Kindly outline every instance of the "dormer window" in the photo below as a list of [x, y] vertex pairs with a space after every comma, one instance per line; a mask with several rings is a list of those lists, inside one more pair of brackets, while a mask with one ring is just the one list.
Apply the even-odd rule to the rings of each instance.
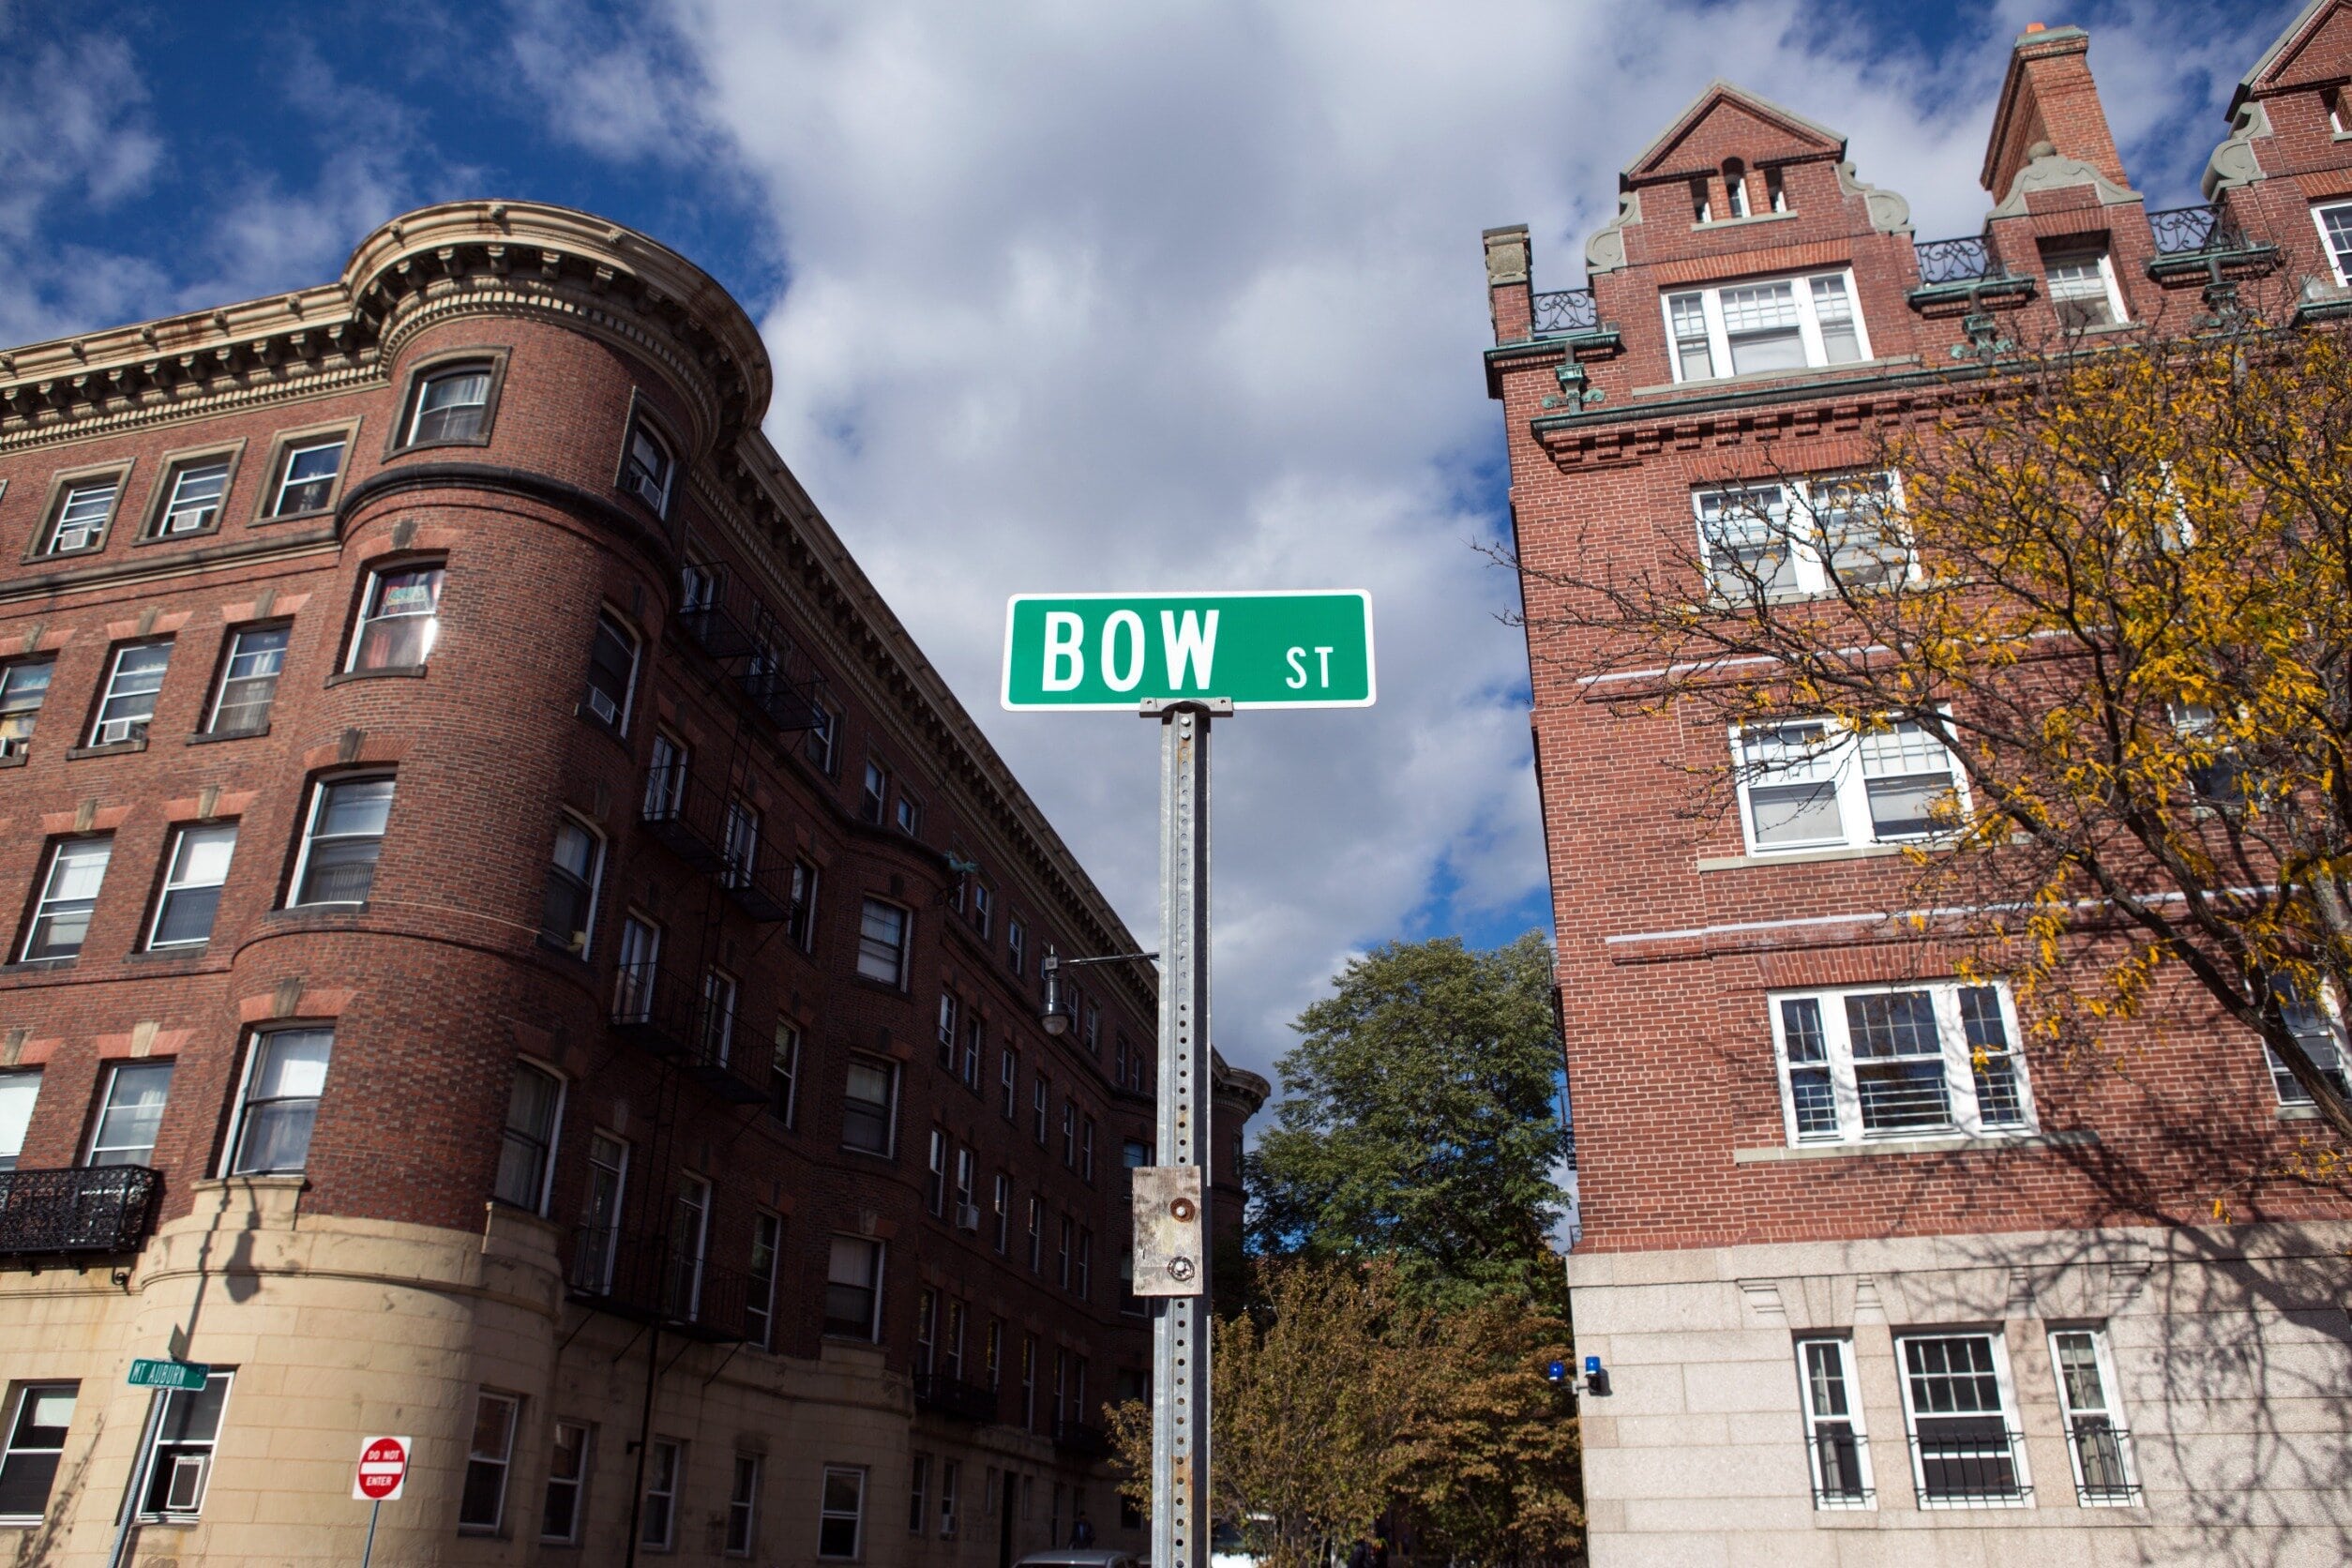
[[1869, 357], [1869, 350], [1854, 303], [1851, 273], [1841, 271], [1804, 277], [1745, 282], [1666, 294], [1663, 300], [1671, 341], [1675, 380], [1684, 382], [1721, 376], [1850, 363]]
[[2125, 319], [2122, 303], [2105, 248], [2095, 247], [2044, 254], [2044, 267], [2051, 301], [2061, 327], [2070, 331], [2113, 324]]
[[1724, 162], [1722, 173], [1726, 187], [1727, 217], [1736, 219], [1750, 216], [1746, 188], [1746, 171], [1743, 162], [1736, 158]]

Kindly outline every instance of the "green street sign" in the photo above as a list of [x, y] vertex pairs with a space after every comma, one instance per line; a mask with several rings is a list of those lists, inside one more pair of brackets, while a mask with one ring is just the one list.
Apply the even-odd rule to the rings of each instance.
[[1359, 589], [1312, 592], [1016, 595], [1008, 602], [1002, 701], [1006, 710], [1135, 711], [1148, 700], [1229, 699], [1237, 709], [1368, 707], [1376, 699], [1370, 595]]
[[197, 1392], [204, 1388], [211, 1370], [209, 1364], [187, 1363], [165, 1359], [139, 1358], [131, 1363], [128, 1381], [129, 1386]]

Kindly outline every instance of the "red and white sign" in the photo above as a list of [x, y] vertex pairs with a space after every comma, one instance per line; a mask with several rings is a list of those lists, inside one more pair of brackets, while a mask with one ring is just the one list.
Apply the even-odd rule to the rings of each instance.
[[377, 1436], [365, 1439], [357, 1465], [353, 1494], [355, 1500], [375, 1501], [397, 1500], [401, 1496], [410, 1462], [413, 1440], [405, 1436]]

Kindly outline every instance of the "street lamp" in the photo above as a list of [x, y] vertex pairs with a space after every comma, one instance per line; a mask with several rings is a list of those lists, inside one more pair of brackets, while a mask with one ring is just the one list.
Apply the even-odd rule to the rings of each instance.
[[1063, 959], [1049, 944], [1040, 966], [1045, 985], [1045, 995], [1040, 1013], [1041, 1026], [1048, 1036], [1059, 1037], [1067, 1033], [1072, 1026], [1075, 1009], [1074, 1003], [1062, 992], [1059, 977], [1061, 969], [1118, 963], [1156, 961], [1159, 956], [1156, 952]]

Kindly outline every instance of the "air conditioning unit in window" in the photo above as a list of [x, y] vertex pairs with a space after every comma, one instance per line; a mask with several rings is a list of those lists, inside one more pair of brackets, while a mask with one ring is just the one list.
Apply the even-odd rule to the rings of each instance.
[[29, 751], [30, 735], [0, 736], [0, 760], [11, 759], [26, 755]]
[[977, 1233], [980, 1227], [980, 1210], [976, 1204], [967, 1203], [955, 1204], [954, 1222], [956, 1229]]
[[617, 726], [620, 715], [619, 710], [610, 696], [600, 690], [591, 687], [586, 694], [586, 704], [595, 716], [609, 726]]
[[146, 738], [149, 721], [145, 719], [116, 719], [102, 722], [98, 728], [92, 744], [101, 746]]
[[162, 1495], [161, 1510], [167, 1514], [195, 1514], [202, 1503], [210, 1455], [202, 1454], [173, 1454], [169, 1456], [170, 1467]]

